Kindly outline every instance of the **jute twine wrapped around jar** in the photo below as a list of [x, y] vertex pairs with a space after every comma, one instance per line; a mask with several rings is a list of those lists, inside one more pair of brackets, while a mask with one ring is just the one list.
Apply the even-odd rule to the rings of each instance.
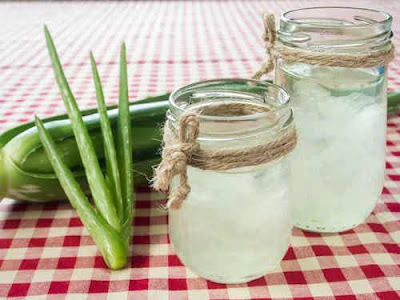
[[266, 12], [263, 16], [265, 31], [264, 38], [268, 59], [257, 72], [253, 75], [252, 79], [259, 79], [265, 74], [269, 73], [274, 69], [276, 60], [281, 58], [287, 61], [310, 64], [313, 65], [329, 66], [353, 68], [372, 67], [386, 65], [394, 59], [395, 49], [394, 45], [391, 42], [388, 47], [380, 51], [375, 51], [367, 53], [349, 54], [342, 54], [321, 52], [305, 50], [286, 46], [277, 39], [277, 35], [274, 15]]
[[[162, 161], [155, 171], [155, 175], [153, 179], [153, 186], [156, 190], [163, 191], [168, 191], [171, 181], [174, 176], [179, 176], [179, 185], [169, 196], [167, 208], [177, 209], [181, 207], [182, 203], [190, 192], [190, 186], [188, 182], [187, 165], [205, 170], [213, 170], [217, 171], [263, 164], [285, 156], [293, 150], [296, 144], [297, 140], [296, 132], [294, 127], [289, 128], [277, 138], [265, 144], [249, 147], [230, 149], [205, 149], [201, 148], [197, 140], [199, 133], [199, 112], [187, 112], [180, 116], [177, 134], [173, 133], [170, 128], [170, 124], [166, 123], [164, 127], [164, 132], [162, 156]], [[233, 115], [244, 115], [252, 113], [254, 106], [241, 104], [226, 104], [220, 107], [211, 108], [213, 115], [217, 115], [222, 112], [225, 117], [227, 112], [233, 112]]]

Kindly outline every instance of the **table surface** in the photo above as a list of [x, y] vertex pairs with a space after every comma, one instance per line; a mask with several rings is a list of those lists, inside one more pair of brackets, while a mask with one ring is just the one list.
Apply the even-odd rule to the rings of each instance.
[[[388, 118], [386, 175], [383, 193], [380, 201], [365, 223], [345, 233], [320, 235], [293, 230], [292, 245], [281, 264], [269, 275], [246, 284], [234, 285], [216, 284], [199, 278], [181, 264], [168, 241], [166, 211], [159, 209], [157, 204], [166, 197], [146, 190], [137, 191], [135, 226], [130, 264], [127, 269], [112, 272], [106, 268], [96, 247], [69, 204], [38, 205], [17, 203], [9, 198], [0, 203], [0, 297], [56, 298], [163, 299], [249, 299], [276, 298], [343, 299], [399, 299], [400, 283], [400, 114]], [[118, 54], [121, 41], [126, 40], [128, 51], [130, 98], [135, 99], [171, 90], [180, 85], [199, 80], [226, 77], [249, 77], [265, 58], [261, 36], [263, 30], [260, 13], [268, 10], [278, 14], [292, 8], [327, 5], [328, 1], [306, 0], [292, 1], [266, 0], [239, 2], [182, 2], [140, 2], [0, 3], [0, 131], [32, 119], [33, 112], [42, 117], [65, 111], [53, 78], [41, 26], [46, 23], [51, 30], [65, 67], [67, 76], [82, 108], [95, 105], [95, 96], [91, 79], [88, 51], [93, 48], [102, 75], [108, 103], [115, 103], [118, 95]], [[395, 18], [393, 27], [395, 36], [400, 33], [400, 8], [396, 1], [329, 1], [330, 4], [376, 8], [390, 12]], [[389, 90], [400, 90], [400, 66], [398, 58], [390, 67]]]

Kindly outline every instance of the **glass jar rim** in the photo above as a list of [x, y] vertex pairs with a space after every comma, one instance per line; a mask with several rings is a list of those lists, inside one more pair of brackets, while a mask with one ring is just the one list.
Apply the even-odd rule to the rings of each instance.
[[[275, 106], [268, 111], [262, 112], [257, 112], [252, 114], [237, 116], [213, 116], [201, 114], [198, 117], [200, 121], [242, 121], [251, 120], [255, 118], [261, 118], [278, 112], [282, 110], [290, 108], [290, 96], [285, 89], [273, 83], [259, 80], [236, 78], [221, 78], [195, 82], [188, 85], [181, 86], [172, 92], [169, 97], [169, 104], [171, 113], [176, 116], [174, 112], [178, 112], [178, 114], [183, 114], [186, 110], [178, 105], [176, 102], [182, 92], [199, 87], [211, 84], [237, 83], [248, 84], [252, 84], [260, 88], [264, 88], [267, 93], [269, 88], [271, 88], [279, 92], [284, 98], [284, 102], [279, 104], [278, 108]], [[214, 89], [212, 90], [206, 90], [204, 89], [197, 92], [232, 92], [245, 95], [246, 93], [227, 89], [221, 90]]]
[[[295, 19], [289, 18], [288, 15], [291, 14], [302, 11], [309, 11], [323, 9], [337, 9], [366, 11], [380, 14], [386, 18], [380, 21], [371, 20], [375, 22], [364, 24], [347, 24], [342, 26], [353, 28], [367, 28], [377, 24], [383, 24], [392, 21], [393, 17], [388, 13], [384, 11], [375, 9], [345, 6], [320, 6], [318, 7], [310, 7], [294, 9], [285, 12], [281, 14], [281, 21], [289, 23], [300, 24], [304, 26], [308, 26], [312, 27], [316, 26], [316, 24], [304, 22], [305, 21], [299, 21]], [[333, 26], [318, 24], [318, 27], [323, 28], [337, 28], [337, 26]]]
[[277, 31], [279, 41], [285, 45], [290, 47], [306, 49], [319, 52], [352, 53], [364, 53], [381, 51], [389, 47], [393, 33], [391, 27], [393, 19], [391, 15], [383, 11], [372, 9], [341, 6], [321, 6], [296, 9], [285, 12], [281, 16], [279, 28]]

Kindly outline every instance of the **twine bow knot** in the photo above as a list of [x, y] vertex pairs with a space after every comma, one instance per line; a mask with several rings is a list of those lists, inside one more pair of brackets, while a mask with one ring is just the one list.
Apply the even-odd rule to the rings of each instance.
[[[167, 208], [173, 208], [177, 209], [181, 207], [183, 201], [191, 191], [191, 189], [188, 183], [187, 170], [187, 165], [190, 164], [192, 158], [192, 154], [199, 149], [199, 145], [197, 142], [197, 138], [199, 134], [199, 123], [196, 113], [190, 112], [181, 116], [179, 121], [178, 136], [178, 143], [172, 144], [165, 144], [162, 155], [162, 161], [156, 171], [156, 177], [153, 186], [156, 190], [164, 191], [168, 191], [170, 182], [174, 176], [179, 174], [179, 185], [169, 197]], [[164, 141], [169, 140], [170, 137], [164, 136]], [[170, 134], [169, 130], [164, 130], [165, 134]]]
[[[179, 176], [179, 183], [170, 194], [166, 207], [174, 209], [179, 209], [191, 190], [188, 180], [187, 169], [188, 165], [203, 170], [209, 170], [220, 171], [243, 167], [261, 165], [276, 160], [285, 156], [293, 150], [297, 141], [297, 137], [295, 127], [291, 126], [271, 140], [263, 144], [248, 147], [238, 148], [224, 148], [220, 149], [216, 148], [211, 149], [205, 148], [201, 148], [197, 140], [199, 133], [199, 121], [196, 113], [191, 112], [183, 114], [180, 118], [177, 135], [170, 128], [168, 122], [164, 127], [162, 161], [155, 171], [155, 175], [153, 179], [153, 186], [156, 190], [163, 191], [168, 191], [171, 181], [174, 176]], [[224, 107], [224, 113], [230, 113], [237, 115], [244, 110], [248, 111], [252, 110], [251, 104], [246, 110], [242, 105], [230, 104]], [[209, 110], [212, 115], [221, 113], [221, 107], [217, 106]]]

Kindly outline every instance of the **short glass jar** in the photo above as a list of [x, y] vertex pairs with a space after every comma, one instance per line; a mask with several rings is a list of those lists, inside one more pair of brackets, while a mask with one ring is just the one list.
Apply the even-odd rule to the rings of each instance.
[[[373, 209], [382, 191], [385, 167], [386, 98], [387, 76], [387, 66], [360, 68], [331, 67], [292, 62], [279, 59], [276, 66], [275, 83], [286, 89], [291, 97], [299, 139], [291, 161], [291, 181], [292, 215], [294, 226], [307, 230], [319, 232], [338, 232], [350, 229], [363, 222]], [[288, 47], [299, 48], [320, 53], [359, 54], [385, 50], [390, 46], [392, 17], [388, 14], [376, 10], [341, 7], [317, 7], [290, 11], [283, 14], [280, 21], [279, 41]]]
[[[194, 272], [200, 276], [215, 282], [224, 283], [238, 283], [247, 282], [263, 275], [277, 266], [289, 247], [291, 230], [289, 199], [289, 171], [287, 158], [285, 156], [266, 164], [237, 168], [224, 171], [206, 170], [188, 166], [188, 180], [191, 190], [180, 209], [169, 209], [169, 233], [172, 245], [182, 262]], [[276, 85], [259, 81], [239, 79], [223, 79], [195, 83], [176, 90], [170, 97], [170, 109], [168, 115], [168, 125], [176, 135], [180, 114], [194, 110], [200, 112], [199, 118], [200, 132], [197, 140], [202, 149], [238, 149], [264, 144], [275, 139], [293, 129], [292, 116], [288, 94]], [[261, 112], [250, 114], [225, 114], [222, 108], [217, 115], [207, 113], [212, 108], [233, 104], [245, 104]], [[178, 186], [178, 177], [171, 182], [171, 193]]]

